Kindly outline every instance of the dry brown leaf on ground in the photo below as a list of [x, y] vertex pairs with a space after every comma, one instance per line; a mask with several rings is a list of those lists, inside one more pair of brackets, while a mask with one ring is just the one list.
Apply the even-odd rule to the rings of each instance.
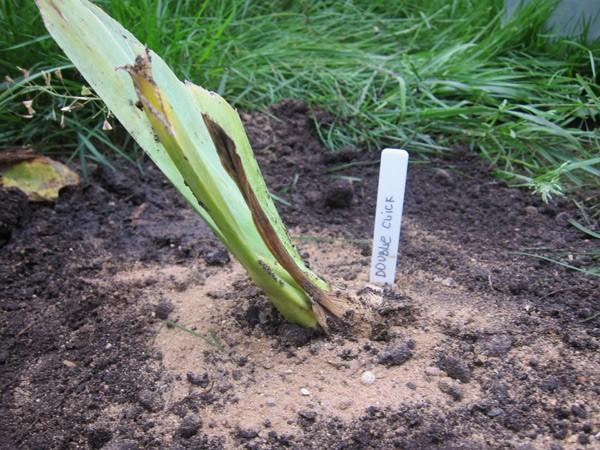
[[7, 158], [0, 160], [0, 187], [6, 188], [11, 187], [18, 188], [26, 194], [29, 200], [34, 202], [45, 201], [53, 201], [57, 199], [60, 191], [63, 187], [77, 185], [80, 181], [79, 176], [65, 165], [48, 157], [33, 154], [28, 152], [24, 158], [18, 157], [18, 153], [15, 153], [16, 157], [7, 160]]

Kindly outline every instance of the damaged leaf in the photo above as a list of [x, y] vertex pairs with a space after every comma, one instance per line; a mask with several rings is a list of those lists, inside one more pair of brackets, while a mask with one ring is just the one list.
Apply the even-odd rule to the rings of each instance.
[[62, 188], [79, 184], [79, 176], [65, 165], [48, 157], [42, 156], [36, 156], [33, 158], [27, 159], [7, 164], [3, 164], [0, 168], [0, 186], [7, 188], [11, 187], [18, 188], [26, 194], [29, 200], [34, 202], [47, 201], [53, 201], [57, 199]]
[[160, 57], [145, 47], [130, 33], [96, 6], [86, 0], [35, 0], [50, 33], [108, 108], [195, 209], [243, 266], [251, 277], [287, 319], [304, 326], [313, 327], [318, 323], [325, 327], [328, 315], [341, 317], [347, 308], [343, 297], [332, 294], [329, 285], [308, 268], [293, 245], [270, 196], [238, 114], [223, 98], [189, 82], [181, 82]]

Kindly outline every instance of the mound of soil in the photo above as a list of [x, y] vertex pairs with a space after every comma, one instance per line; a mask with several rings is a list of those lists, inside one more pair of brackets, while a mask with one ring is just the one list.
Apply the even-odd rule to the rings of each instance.
[[[151, 163], [144, 164], [144, 174], [124, 166], [117, 172], [98, 166], [81, 186], [64, 191], [56, 204], [27, 204], [17, 192], [2, 192], [0, 219], [0, 449], [90, 448], [95, 449], [190, 448], [481, 449], [515, 448], [528, 449], [592, 448], [600, 445], [600, 322], [597, 280], [548, 262], [515, 253], [553, 250], [577, 255], [595, 244], [566, 223], [575, 213], [564, 200], [544, 205], [535, 197], [491, 178], [486, 163], [460, 148], [443, 158], [410, 165], [397, 285], [383, 290], [367, 286], [370, 245], [377, 181], [377, 155], [348, 151], [333, 156], [325, 154], [313, 129], [312, 112], [303, 102], [285, 101], [272, 107], [270, 113], [242, 115], [271, 191], [287, 202], [277, 204], [305, 259], [338, 288], [376, 299], [381, 320], [368, 336], [325, 335], [286, 323]], [[581, 268], [593, 262], [584, 256], [576, 262]]]

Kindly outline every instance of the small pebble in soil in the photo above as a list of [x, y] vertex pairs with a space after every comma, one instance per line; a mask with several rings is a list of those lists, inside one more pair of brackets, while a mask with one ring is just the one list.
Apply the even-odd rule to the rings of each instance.
[[487, 413], [486, 413], [488, 417], [495, 417], [500, 416], [504, 414], [504, 410], [502, 408], [494, 407], [487, 411]]
[[269, 397], [265, 399], [265, 405], [270, 407], [275, 406], [276, 402], [274, 398], [270, 397]]
[[361, 375], [361, 383], [365, 385], [370, 385], [374, 384], [376, 380], [376, 376], [370, 371], [364, 371]]
[[444, 393], [452, 397], [456, 401], [461, 401], [464, 397], [464, 391], [462, 387], [455, 381], [447, 377], [445, 377], [438, 382], [438, 388]]
[[264, 361], [262, 365], [263, 367], [264, 368], [268, 370], [273, 368], [273, 365], [271, 361], [267, 360], [265, 361]]
[[427, 376], [433, 377], [442, 376], [443, 374], [442, 370], [441, 370], [437, 367], [433, 366], [429, 366], [425, 368], [424, 371]]
[[397, 342], [389, 345], [385, 348], [378, 359], [378, 363], [388, 366], [395, 366], [404, 364], [404, 363], [414, 356], [407, 344]]
[[201, 375], [192, 372], [188, 372], [186, 375], [187, 380], [190, 384], [204, 388], [206, 388], [209, 384], [210, 380], [207, 372], [205, 372]]
[[416, 390], [417, 388], [417, 387], [416, 383], [410, 381], [406, 383], [406, 387], [412, 390]]
[[176, 433], [184, 439], [188, 439], [197, 434], [197, 433], [200, 428], [201, 424], [201, 420], [197, 415], [193, 414], [187, 414], [184, 418], [178, 428]]
[[230, 258], [229, 254], [227, 250], [223, 248], [214, 249], [209, 251], [202, 256], [207, 265], [212, 266], [223, 266], [230, 262]]
[[301, 388], [300, 391], [301, 395], [304, 396], [310, 396], [311, 393], [309, 389], [305, 388]]
[[174, 309], [174, 308], [173, 304], [167, 301], [162, 301], [155, 306], [155, 313], [156, 317], [162, 320], [166, 320]]
[[466, 363], [462, 360], [454, 357], [447, 356], [443, 356], [438, 360], [437, 365], [441, 370], [445, 371], [448, 376], [464, 383], [468, 383], [471, 378], [471, 372], [469, 368]]

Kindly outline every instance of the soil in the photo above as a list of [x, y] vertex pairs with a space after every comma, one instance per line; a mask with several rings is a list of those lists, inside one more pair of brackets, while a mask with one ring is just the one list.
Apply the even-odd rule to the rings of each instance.
[[17, 191], [0, 192], [0, 449], [50, 449], [238, 448], [259, 449], [571, 449], [600, 447], [600, 308], [598, 279], [516, 252], [550, 250], [571, 252], [574, 264], [583, 267], [594, 262], [580, 253], [598, 245], [566, 223], [578, 213], [561, 199], [547, 206], [524, 190], [516, 190], [490, 177], [488, 164], [460, 148], [443, 157], [410, 165], [397, 283], [383, 290], [368, 284], [369, 247], [378, 170], [374, 154], [347, 149], [333, 155], [325, 153], [313, 128], [313, 112], [302, 102], [288, 100], [274, 106], [268, 113], [242, 114], [270, 189], [288, 203], [277, 204], [305, 259], [338, 288], [375, 300], [382, 319], [368, 336], [353, 336], [307, 331], [285, 322], [201, 221], [148, 161], [142, 174], [117, 162], [119, 172], [98, 165], [80, 186], [64, 190], [56, 204], [29, 204]]

